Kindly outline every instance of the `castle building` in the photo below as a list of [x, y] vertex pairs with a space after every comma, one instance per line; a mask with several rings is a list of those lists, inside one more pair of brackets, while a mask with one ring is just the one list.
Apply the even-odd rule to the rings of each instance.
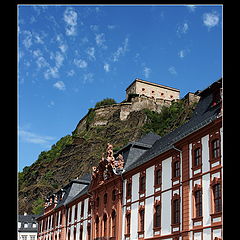
[[113, 146], [109, 143], [98, 165], [93, 167], [92, 172], [72, 181], [60, 190], [47, 198], [44, 214], [38, 218], [38, 240], [131, 240], [135, 239], [144, 240], [154, 240], [158, 239], [173, 240], [221, 240], [223, 219], [222, 202], [223, 157], [222, 98], [221, 94], [222, 86], [221, 78], [202, 91], [198, 93], [199, 101], [190, 120], [170, 133], [161, 137], [153, 133], [149, 133], [136, 141], [130, 142], [117, 152], [113, 153]]
[[172, 101], [172, 100], [179, 99], [180, 90], [170, 87], [154, 83], [150, 82], [137, 78], [127, 87], [126, 92], [126, 99], [128, 99], [131, 94], [136, 95], [145, 96], [156, 99], [160, 99]]

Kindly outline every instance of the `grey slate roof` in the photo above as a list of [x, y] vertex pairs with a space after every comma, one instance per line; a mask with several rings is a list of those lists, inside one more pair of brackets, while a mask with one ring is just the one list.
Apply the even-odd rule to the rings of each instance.
[[152, 148], [147, 151], [138, 158], [135, 158], [134, 161], [131, 161], [131, 164], [125, 165], [124, 169], [126, 172], [131, 170], [135, 168], [161, 154], [165, 152], [173, 147], [175, 143], [182, 139], [201, 128], [207, 125], [217, 118], [221, 108], [219, 104], [215, 106], [212, 106], [213, 95], [210, 87], [218, 85], [221, 86], [221, 79], [220, 79], [204, 90], [198, 95], [201, 97], [190, 120], [186, 123], [173, 131], [157, 140], [153, 145]]
[[[37, 232], [37, 225], [38, 227], [37, 223], [37, 220], [36, 219], [41, 215], [35, 215], [31, 214], [29, 215], [18, 215], [18, 222], [21, 222], [21, 226], [18, 229], [19, 232]], [[28, 225], [28, 226], [26, 229], [24, 226], [25, 223], [29, 224]], [[34, 222], [36, 225], [36, 226], [34, 229], [33, 224]]]
[[139, 140], [128, 143], [127, 145], [118, 151], [115, 155], [115, 158], [118, 154], [122, 154], [125, 162], [124, 165], [124, 169], [126, 169], [133, 163], [138, 159], [146, 152], [150, 149], [157, 140], [160, 139], [160, 136], [154, 133], [148, 133], [140, 139]]
[[62, 199], [58, 202], [56, 208], [55, 206], [55, 210], [64, 205], [66, 205], [76, 198], [76, 196], [80, 196], [80, 193], [85, 194], [83, 193], [82, 193], [84, 189], [88, 188], [88, 186], [91, 180], [91, 175], [92, 174], [88, 173], [84, 175], [79, 179], [75, 179], [70, 182], [70, 183], [63, 187], [63, 189], [65, 192], [65, 193]]

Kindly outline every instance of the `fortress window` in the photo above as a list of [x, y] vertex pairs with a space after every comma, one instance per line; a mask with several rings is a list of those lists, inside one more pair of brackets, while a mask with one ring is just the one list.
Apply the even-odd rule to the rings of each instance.
[[152, 94], [153, 93], [156, 91], [152, 90]]
[[145, 88], [142, 88], [142, 91], [145, 91]]

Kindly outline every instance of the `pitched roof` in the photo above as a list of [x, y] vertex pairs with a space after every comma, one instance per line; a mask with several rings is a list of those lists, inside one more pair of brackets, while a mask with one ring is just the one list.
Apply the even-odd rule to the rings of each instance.
[[[28, 215], [18, 215], [18, 222], [21, 222], [21, 224], [19, 228], [18, 229], [19, 232], [37, 232], [37, 217], [41, 216], [39, 215], [30, 214]], [[24, 227], [25, 222], [26, 223], [29, 225], [26, 227]], [[34, 222], [36, 225], [36, 227], [33, 227]]]
[[136, 158], [132, 161], [130, 165], [126, 165], [124, 169], [126, 172], [131, 170], [135, 168], [161, 154], [165, 152], [173, 147], [175, 143], [210, 123], [218, 117], [221, 108], [220, 104], [216, 105], [217, 106], [212, 106], [213, 94], [211, 90], [212, 87], [221, 86], [221, 79], [212, 84], [212, 85], [203, 91], [199, 94], [201, 98], [200, 99], [194, 111], [193, 115], [189, 121], [168, 134], [167, 134], [156, 141], [151, 148], [138, 158]]

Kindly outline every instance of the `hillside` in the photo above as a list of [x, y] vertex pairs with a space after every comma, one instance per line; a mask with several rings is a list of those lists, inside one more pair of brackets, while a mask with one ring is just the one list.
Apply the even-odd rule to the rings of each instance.
[[128, 103], [116, 104], [97, 107], [89, 110], [85, 117], [79, 122], [72, 134], [66, 136], [60, 139], [57, 143], [52, 146], [51, 150], [41, 153], [36, 161], [30, 166], [24, 168], [23, 172], [19, 173], [19, 213], [28, 212], [38, 213], [43, 201], [47, 194], [55, 191], [69, 182], [69, 180], [76, 178], [91, 170], [91, 166], [95, 165], [99, 160], [108, 142], [114, 145], [114, 151], [118, 150], [129, 142], [137, 139], [148, 132], [152, 131], [160, 135], [168, 133], [188, 120], [191, 115], [194, 108], [195, 104], [189, 105], [184, 99], [174, 103], [170, 106], [162, 106], [161, 111], [156, 112], [150, 107], [148, 108], [143, 104], [141, 109], [126, 112], [126, 107], [129, 108]]

